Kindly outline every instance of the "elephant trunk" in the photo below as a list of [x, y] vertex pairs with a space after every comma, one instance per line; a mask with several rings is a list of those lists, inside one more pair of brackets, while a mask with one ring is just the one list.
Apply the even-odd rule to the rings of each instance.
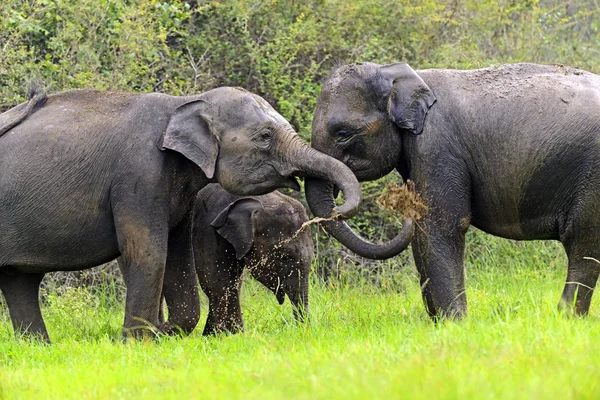
[[[307, 145], [295, 134], [287, 146], [287, 151], [283, 153], [289, 155], [288, 162], [298, 170], [301, 175], [312, 178], [317, 178], [329, 181], [337, 187], [344, 193], [345, 199], [345, 203], [335, 207], [335, 211], [343, 217], [348, 218], [356, 214], [361, 201], [361, 194], [360, 185], [354, 174], [345, 164], [334, 158], [326, 155]], [[332, 208], [328, 210], [330, 215], [332, 210], [335, 205], [332, 203]]]
[[[333, 236], [345, 246], [352, 251], [359, 255], [370, 259], [381, 260], [393, 257], [399, 254], [406, 249], [412, 238], [413, 228], [413, 220], [410, 218], [404, 218], [402, 228], [398, 235], [390, 241], [386, 243], [377, 244], [371, 243], [362, 238], [351, 229], [345, 221], [335, 221], [321, 222], [325, 230]], [[308, 204], [313, 214], [318, 217], [328, 218], [335, 203], [333, 195], [334, 186], [330, 183], [321, 179], [307, 179], [305, 185], [305, 193]]]
[[293, 314], [296, 321], [303, 323], [308, 321], [309, 305], [308, 292], [309, 294], [308, 273], [300, 279], [300, 284], [295, 286], [295, 290], [288, 292], [288, 296], [293, 307]]

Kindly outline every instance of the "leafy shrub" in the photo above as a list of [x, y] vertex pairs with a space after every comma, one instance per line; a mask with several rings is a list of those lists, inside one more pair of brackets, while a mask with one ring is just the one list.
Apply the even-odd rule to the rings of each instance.
[[238, 85], [264, 96], [290, 121], [305, 139], [309, 138], [312, 113], [322, 80], [336, 62], [369, 61], [384, 63], [403, 60], [416, 67], [441, 67], [472, 68], [507, 62], [522, 61], [570, 64], [597, 71], [600, 58], [599, 9], [595, 2], [588, 0], [573, 2], [548, 0], [439, 2], [435, 1], [311, 0], [296, 2], [288, 0], [171, 1], [151, 0], [88, 0], [84, 2], [61, 0], [6, 0], [0, 8], [0, 107], [5, 109], [24, 99], [27, 82], [36, 77], [43, 78], [51, 90], [88, 87], [142, 92], [161, 91], [177, 95], [200, 92], [222, 85]]

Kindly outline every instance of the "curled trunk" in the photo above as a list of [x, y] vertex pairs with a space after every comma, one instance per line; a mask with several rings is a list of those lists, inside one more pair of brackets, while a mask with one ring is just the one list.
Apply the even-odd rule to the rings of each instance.
[[310, 178], [316, 178], [326, 180], [339, 188], [344, 194], [346, 200], [344, 204], [335, 207], [335, 211], [343, 217], [348, 218], [356, 214], [361, 201], [361, 194], [360, 185], [354, 174], [345, 164], [334, 158], [326, 155], [305, 144], [296, 134], [288, 144], [285, 154], [288, 154], [288, 161], [300, 174]]
[[[409, 244], [412, 238], [413, 228], [413, 220], [409, 218], [404, 218], [402, 228], [398, 235], [390, 241], [386, 243], [376, 244], [369, 242], [358, 235], [343, 221], [335, 221], [321, 222], [325, 229], [329, 233], [349, 249], [359, 255], [370, 259], [381, 260], [393, 257], [401, 253]], [[318, 217], [329, 218], [335, 205], [333, 194], [334, 187], [332, 183], [319, 179], [307, 179], [305, 186], [306, 199], [313, 214]]]

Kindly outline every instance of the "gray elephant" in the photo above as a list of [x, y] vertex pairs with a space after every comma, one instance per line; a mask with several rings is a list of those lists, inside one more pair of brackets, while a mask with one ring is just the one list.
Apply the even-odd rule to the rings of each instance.
[[[199, 192], [194, 207], [192, 234], [195, 268], [201, 286], [209, 301], [209, 312], [203, 335], [208, 335], [223, 331], [234, 333], [244, 328], [240, 305], [240, 290], [242, 282], [242, 273], [245, 269], [256, 279], [273, 292], [279, 303], [283, 304], [286, 294], [291, 301], [296, 319], [303, 321], [308, 311], [308, 279], [314, 255], [314, 247], [309, 228], [297, 232], [308, 217], [304, 208], [297, 200], [277, 192], [255, 197], [242, 197], [228, 193], [219, 184], [210, 184]], [[174, 303], [179, 306], [177, 298], [167, 302], [170, 315]], [[199, 315], [188, 316], [187, 320], [199, 319]]]
[[[424, 301], [430, 316], [464, 316], [467, 309], [463, 265], [465, 234], [470, 224], [496, 236], [519, 240], [560, 240], [568, 256], [567, 281], [560, 304], [570, 310], [577, 294], [574, 310], [579, 314], [587, 314], [600, 269], [600, 264], [585, 257], [600, 259], [600, 113], [600, 77], [581, 70], [559, 66], [519, 64], [475, 70], [414, 70], [404, 63], [385, 65], [358, 63], [340, 67], [325, 81], [317, 103], [313, 124], [312, 143], [315, 148], [345, 162], [361, 181], [377, 179], [395, 169], [406, 179], [411, 179], [430, 208], [414, 234], [413, 253], [420, 276]], [[363, 241], [343, 222], [326, 224], [326, 228], [344, 244], [356, 252], [374, 258], [390, 257], [406, 247], [412, 230], [406, 228], [390, 243], [376, 245]], [[315, 215], [326, 216], [332, 203], [332, 185], [319, 179], [306, 182], [307, 201]]]
[[[263, 99], [242, 89], [223, 87], [195, 96], [177, 97], [160, 94], [138, 94], [92, 91], [69, 91], [46, 96], [34, 91], [30, 100], [0, 115], [0, 172], [0, 287], [5, 297], [15, 331], [24, 331], [48, 340], [38, 301], [39, 284], [44, 274], [51, 271], [86, 269], [120, 257], [124, 263], [124, 278], [127, 288], [124, 333], [142, 337], [158, 323], [159, 305], [164, 276], [166, 297], [186, 298], [185, 307], [198, 307], [198, 293], [192, 278], [189, 214], [198, 191], [210, 182], [219, 181], [227, 190], [241, 195], [264, 194], [278, 187], [298, 188], [297, 176], [314, 176], [333, 180], [344, 188], [348, 201], [337, 209], [346, 216], [354, 213], [360, 201], [360, 188], [352, 172], [341, 163], [305, 145], [287, 122]], [[179, 317], [175, 308], [172, 316], [177, 323], [186, 324]]]

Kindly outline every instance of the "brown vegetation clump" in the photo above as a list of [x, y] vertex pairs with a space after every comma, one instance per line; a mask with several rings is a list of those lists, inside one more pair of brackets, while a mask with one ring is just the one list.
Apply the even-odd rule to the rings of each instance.
[[385, 192], [377, 198], [377, 204], [383, 209], [394, 212], [400, 212], [405, 217], [411, 218], [416, 221], [423, 217], [427, 213], [428, 207], [416, 191], [413, 181], [408, 180], [406, 184], [398, 185], [392, 184], [388, 185]]

